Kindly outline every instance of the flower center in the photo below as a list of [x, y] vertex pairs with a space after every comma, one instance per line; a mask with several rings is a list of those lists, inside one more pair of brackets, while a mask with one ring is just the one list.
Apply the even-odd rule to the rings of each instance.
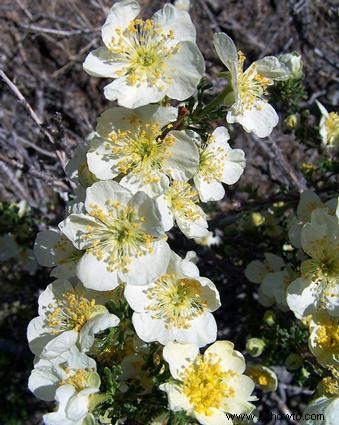
[[325, 127], [326, 125], [327, 135], [327, 139], [329, 144], [334, 143], [339, 137], [339, 114], [334, 112], [330, 112], [326, 120]]
[[149, 85], [156, 85], [160, 90], [164, 90], [164, 84], [169, 83], [171, 79], [164, 75], [165, 64], [165, 60], [178, 52], [178, 46], [170, 46], [169, 44], [174, 38], [174, 34], [172, 30], [166, 33], [162, 28], [153, 21], [149, 19], [145, 21], [139, 19], [135, 19], [130, 22], [127, 28], [122, 31], [120, 27], [116, 29], [116, 35], [112, 39], [109, 46], [109, 50], [116, 55], [115, 61], [125, 63], [125, 67], [117, 73], [120, 76], [126, 76], [127, 83], [132, 86], [141, 83], [146, 83]]
[[165, 197], [173, 213], [178, 216], [185, 220], [195, 221], [201, 219], [201, 213], [199, 208], [196, 204], [198, 201], [198, 194], [196, 190], [192, 189], [189, 183], [185, 182], [177, 181], [173, 181], [171, 186], [166, 193]]
[[339, 396], [339, 382], [338, 377], [325, 377], [321, 382], [323, 388], [325, 393], [330, 396]]
[[243, 65], [246, 58], [243, 53], [239, 50], [238, 55], [239, 58], [238, 63], [237, 77], [238, 89], [238, 94], [242, 104], [239, 105], [240, 113], [247, 109], [251, 109], [253, 106], [260, 110], [260, 105], [258, 105], [258, 101], [263, 99], [263, 97], [266, 93], [267, 87], [273, 84], [273, 80], [266, 78], [257, 72], [256, 65], [252, 64], [246, 71], [243, 71]]
[[199, 176], [208, 183], [210, 183], [216, 180], [220, 181], [222, 179], [223, 171], [223, 166], [227, 158], [225, 151], [220, 147], [214, 147], [213, 143], [215, 140], [214, 136], [210, 136], [207, 141], [206, 144], [200, 151]]
[[199, 355], [193, 363], [184, 370], [182, 377], [182, 391], [193, 406], [195, 412], [207, 416], [211, 416], [215, 409], [220, 409], [223, 404], [223, 400], [226, 398], [234, 397], [235, 392], [228, 382], [228, 381], [235, 373], [231, 371], [223, 371], [218, 357], [211, 354], [203, 356]]
[[73, 370], [67, 370], [66, 368], [66, 372], [70, 374], [70, 376], [60, 382], [60, 386], [63, 385], [72, 385], [75, 389], [78, 393], [79, 392], [87, 387], [87, 385], [88, 379], [92, 372], [81, 369]]
[[79, 331], [84, 325], [95, 313], [98, 307], [93, 299], [90, 300], [78, 294], [71, 290], [64, 293], [61, 298], [57, 300], [57, 304], [54, 309], [47, 314], [46, 317], [47, 326], [50, 328], [52, 333], [57, 334], [69, 330]]
[[140, 176], [140, 178], [144, 184], [147, 184], [159, 181], [159, 171], [161, 171], [165, 161], [170, 157], [169, 149], [174, 143], [174, 138], [169, 135], [162, 139], [158, 137], [161, 135], [161, 128], [155, 124], [139, 125], [136, 130], [132, 130], [123, 131], [119, 130], [110, 134], [110, 140], [106, 144], [106, 148], [110, 150], [113, 155], [121, 158], [117, 164], [117, 168], [121, 174], [127, 174], [132, 171]]
[[89, 214], [93, 217], [97, 219], [97, 223], [92, 225], [87, 225], [87, 231], [79, 235], [80, 240], [90, 242], [90, 247], [86, 249], [99, 260], [107, 262], [107, 270], [112, 271], [122, 269], [128, 272], [128, 266], [131, 262], [133, 257], [140, 257], [152, 252], [152, 248], [155, 238], [143, 230], [144, 217], [139, 217], [134, 209], [128, 206], [123, 206], [118, 202], [106, 201], [107, 212], [104, 212], [102, 208], [95, 204], [91, 204]]
[[330, 322], [328, 325], [321, 326], [317, 329], [316, 336], [316, 340], [318, 345], [323, 349], [339, 355], [339, 328], [338, 324], [334, 322]]
[[154, 319], [160, 319], [164, 321], [167, 329], [174, 327], [179, 328], [188, 329], [192, 320], [204, 313], [207, 309], [207, 302], [202, 296], [202, 291], [199, 282], [193, 279], [184, 278], [178, 280], [174, 274], [166, 274], [161, 277], [150, 287], [146, 291], [147, 296], [151, 302], [146, 309], [151, 312]]

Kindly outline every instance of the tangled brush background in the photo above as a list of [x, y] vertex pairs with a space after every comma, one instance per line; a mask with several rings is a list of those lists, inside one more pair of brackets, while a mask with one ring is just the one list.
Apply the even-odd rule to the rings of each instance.
[[[246, 55], [250, 63], [260, 57], [296, 51], [302, 55], [304, 79], [295, 86], [282, 85], [271, 92], [271, 100], [280, 116], [280, 123], [268, 139], [258, 139], [234, 126], [231, 135], [233, 148], [241, 148], [246, 152], [247, 166], [238, 184], [227, 186], [225, 200], [207, 205], [211, 227], [220, 243], [210, 246], [201, 246], [186, 238], [178, 230], [172, 230], [169, 236], [170, 247], [182, 256], [191, 249], [197, 252], [201, 274], [211, 279], [220, 291], [222, 306], [215, 314], [218, 325], [218, 338], [231, 340], [241, 352], [246, 352], [246, 341], [251, 337], [265, 338], [267, 347], [264, 362], [275, 367], [279, 383], [278, 390], [269, 392], [257, 391], [261, 414], [300, 412], [310, 399], [320, 374], [301, 354], [307, 349], [307, 338], [304, 331], [294, 324], [292, 314], [275, 312], [272, 325], [266, 309], [258, 303], [255, 286], [244, 275], [245, 266], [253, 259], [262, 259], [264, 251], [279, 253], [286, 240], [285, 211], [297, 207], [301, 191], [311, 188], [326, 200], [335, 195], [338, 164], [334, 153], [327, 154], [320, 147], [319, 125], [320, 113], [315, 103], [319, 99], [331, 112], [338, 104], [338, 62], [336, 51], [338, 6], [335, 1], [193, 0], [190, 13], [197, 30], [197, 43], [205, 58], [207, 75], [212, 87], [205, 92], [207, 100], [221, 91], [224, 81], [217, 76], [223, 69], [211, 42], [214, 32], [227, 32]], [[46, 405], [35, 398], [27, 389], [27, 381], [32, 365], [32, 357], [26, 341], [27, 322], [36, 315], [38, 294], [50, 280], [47, 270], [37, 265], [31, 252], [37, 232], [49, 226], [56, 226], [64, 217], [64, 206], [74, 188], [64, 174], [62, 165], [70, 158], [75, 147], [81, 145], [93, 128], [98, 114], [108, 107], [108, 103], [101, 94], [105, 81], [90, 77], [83, 71], [82, 64], [88, 52], [100, 46], [100, 30], [112, 2], [104, 0], [36, 2], [23, 0], [9, 1], [3, 0], [0, 5], [1, 36], [0, 55], [1, 120], [0, 127], [0, 233], [3, 237], [0, 244], [1, 293], [0, 298], [0, 373], [2, 385], [0, 389], [0, 418], [4, 425], [39, 424]], [[142, 15], [149, 16], [164, 5], [162, 1], [141, 0]], [[7, 239], [8, 234], [13, 235], [16, 245]]]

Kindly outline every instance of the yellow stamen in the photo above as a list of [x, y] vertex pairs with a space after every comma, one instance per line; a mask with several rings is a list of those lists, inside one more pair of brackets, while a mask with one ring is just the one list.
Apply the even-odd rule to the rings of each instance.
[[207, 301], [203, 298], [201, 286], [197, 280], [187, 278], [177, 279], [174, 274], [166, 274], [157, 280], [146, 292], [147, 296], [151, 301], [150, 305], [145, 309], [151, 312], [154, 319], [159, 319], [164, 320], [166, 328], [179, 328], [188, 329], [192, 320], [204, 313], [207, 309]]
[[273, 80], [265, 77], [258, 72], [255, 63], [251, 66], [245, 71], [243, 71], [243, 66], [245, 59], [244, 54], [239, 50], [238, 55], [239, 57], [237, 75], [237, 84], [238, 94], [241, 101], [241, 105], [238, 105], [240, 114], [244, 109], [251, 109], [253, 106], [260, 110], [260, 106], [258, 103], [259, 100], [264, 100], [264, 96], [267, 90], [267, 87], [273, 84]]
[[224, 371], [221, 366], [220, 357], [211, 354], [203, 356], [199, 355], [195, 360], [184, 372], [182, 376], [182, 380], [181, 389], [193, 406], [195, 412], [207, 416], [211, 416], [215, 409], [222, 408], [224, 399], [234, 397], [235, 391], [229, 383], [230, 378], [235, 377], [235, 372], [231, 371]]
[[339, 356], [339, 324], [333, 321], [331, 321], [327, 324], [322, 325], [324, 326], [319, 326], [316, 331], [316, 341], [319, 346], [324, 350], [329, 351]]
[[192, 188], [189, 183], [185, 182], [177, 181], [173, 181], [171, 186], [165, 195], [167, 201], [170, 206], [171, 211], [173, 211], [174, 215], [178, 215], [183, 219], [192, 221], [196, 221], [203, 217], [199, 207], [195, 204], [198, 202], [198, 196], [197, 191]]
[[146, 83], [149, 85], [156, 86], [160, 89], [164, 89], [164, 86], [171, 82], [171, 78], [164, 75], [165, 65], [165, 60], [178, 52], [178, 46], [173, 46], [171, 42], [175, 37], [173, 29], [166, 33], [161, 26], [149, 19], [145, 21], [138, 19], [134, 19], [129, 24], [127, 28], [123, 30], [117, 28], [109, 46], [109, 50], [117, 56], [116, 61], [126, 64], [120, 75], [125, 75], [128, 84], [134, 86], [140, 83]]
[[205, 145], [200, 151], [199, 176], [208, 183], [215, 181], [213, 180], [221, 181], [223, 173], [224, 164], [227, 159], [226, 151], [220, 147], [214, 147], [213, 143], [216, 139], [212, 136], [210, 136]]
[[46, 318], [47, 326], [51, 328], [51, 332], [57, 334], [69, 330], [79, 331], [92, 316], [96, 311], [97, 307], [94, 299], [90, 300], [72, 291], [68, 291], [63, 294], [61, 298], [57, 300], [57, 303], [53, 310], [47, 313]]
[[140, 257], [152, 252], [155, 238], [143, 230], [144, 217], [138, 215], [134, 209], [128, 206], [123, 206], [118, 202], [114, 202], [106, 201], [106, 212], [96, 204], [91, 204], [89, 214], [96, 219], [96, 223], [87, 226], [86, 232], [79, 233], [79, 239], [91, 245], [86, 249], [100, 261], [105, 261], [107, 265], [107, 270], [112, 271], [119, 270], [128, 271], [128, 266], [134, 257]]
[[92, 372], [81, 369], [76, 369], [78, 370], [66, 370], [66, 372], [70, 374], [70, 376], [60, 382], [60, 385], [71, 385], [75, 388], [77, 392], [79, 392], [87, 387], [87, 382], [89, 377]]
[[134, 130], [130, 130], [124, 131], [118, 130], [110, 134], [109, 139], [105, 145], [106, 149], [111, 151], [113, 156], [120, 158], [117, 164], [117, 168], [120, 173], [125, 175], [131, 172], [137, 174], [143, 184], [149, 184], [159, 181], [159, 173], [164, 172], [163, 168], [167, 159], [171, 156], [170, 148], [175, 142], [174, 138], [169, 135], [163, 139], [159, 137], [161, 134], [161, 128], [155, 123], [143, 125], [139, 123]]

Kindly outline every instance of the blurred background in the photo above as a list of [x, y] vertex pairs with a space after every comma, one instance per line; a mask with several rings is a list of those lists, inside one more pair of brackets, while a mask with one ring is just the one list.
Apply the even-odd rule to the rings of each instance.
[[[63, 167], [75, 147], [83, 144], [87, 136], [94, 129], [97, 116], [110, 105], [103, 95], [103, 87], [108, 81], [89, 77], [82, 69], [82, 63], [87, 53], [101, 44], [100, 29], [113, 1], [101, 0], [52, 0], [48, 1], [24, 0], [0, 0], [0, 248], [0, 376], [2, 384], [0, 390], [0, 423], [4, 425], [33, 425], [41, 423], [41, 414], [49, 407], [33, 397], [26, 388], [33, 357], [28, 349], [25, 335], [28, 321], [37, 314], [37, 295], [50, 281], [47, 271], [36, 264], [31, 251], [36, 233], [39, 229], [57, 225], [64, 218], [64, 207], [73, 189], [65, 177]], [[213, 32], [222, 31], [230, 35], [250, 62], [264, 56], [294, 51], [301, 53], [304, 64], [304, 84], [297, 96], [297, 107], [293, 92], [288, 103], [275, 105], [283, 119], [268, 141], [255, 139], [237, 127], [232, 130], [232, 146], [241, 148], [246, 152], [247, 167], [243, 176], [237, 184], [227, 188], [227, 195], [223, 201], [208, 206], [211, 218], [211, 227], [217, 230], [221, 243], [212, 247], [201, 247], [175, 233], [169, 236], [174, 249], [180, 254], [192, 248], [197, 251], [201, 260], [202, 273], [215, 281], [222, 295], [222, 308], [216, 313], [221, 337], [234, 340], [238, 349], [244, 349], [246, 334], [254, 334], [259, 323], [249, 323], [249, 317], [261, 317], [264, 311], [254, 299], [251, 287], [243, 273], [245, 265], [256, 256], [257, 250], [271, 238], [271, 244], [279, 246], [283, 237], [282, 231], [270, 215], [270, 208], [278, 201], [297, 202], [301, 190], [311, 183], [321, 190], [323, 183], [317, 183], [317, 168], [325, 166], [318, 148], [318, 137], [314, 130], [319, 120], [319, 113], [314, 103], [317, 98], [331, 111], [338, 105], [338, 2], [334, 0], [191, 0], [190, 12], [197, 29], [197, 42], [206, 60], [207, 77], [213, 85], [207, 96], [220, 92], [225, 81], [216, 77], [223, 68], [213, 49], [212, 40]], [[263, 396], [263, 410], [280, 412], [298, 410], [311, 391], [295, 384], [287, 371], [280, 369], [281, 384], [277, 394]], [[284, 129], [284, 119], [300, 107], [307, 111], [307, 134], [297, 135]], [[143, 16], [148, 17], [166, 2], [156, 0], [140, 0]], [[253, 213], [264, 210], [262, 226], [253, 226]], [[308, 174], [310, 167], [313, 171], [311, 181]]]

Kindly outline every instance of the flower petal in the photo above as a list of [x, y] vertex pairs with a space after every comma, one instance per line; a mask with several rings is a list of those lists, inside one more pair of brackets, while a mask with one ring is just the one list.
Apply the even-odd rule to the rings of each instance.
[[181, 100], [185, 100], [196, 92], [198, 84], [205, 71], [205, 65], [203, 56], [195, 43], [188, 41], [178, 43], [179, 52], [175, 54], [165, 61], [166, 68], [166, 74], [172, 81], [166, 90], [166, 95], [172, 99]]
[[[233, 41], [229, 36], [224, 33], [215, 33], [213, 39], [213, 43], [217, 53], [220, 59], [231, 73], [233, 89], [236, 91], [237, 89], [237, 76], [238, 58], [238, 54], [237, 49]], [[236, 95], [237, 98], [237, 92]]]
[[89, 170], [99, 179], [104, 180], [109, 180], [115, 178], [119, 173], [117, 166], [120, 159], [121, 158], [114, 155], [110, 147], [102, 137], [96, 137], [92, 139], [90, 147], [87, 154], [87, 161]]
[[161, 222], [164, 229], [164, 231], [168, 231], [173, 227], [174, 223], [173, 215], [169, 207], [168, 203], [163, 195], [160, 195], [156, 200], [157, 206], [159, 210], [161, 218]]
[[199, 197], [202, 202], [216, 201], [221, 199], [225, 196], [225, 191], [222, 184], [219, 181], [215, 180], [208, 182], [201, 175], [200, 177], [198, 173], [194, 178], [194, 183], [199, 194]]
[[213, 344], [206, 350], [204, 355], [213, 354], [217, 355], [220, 359], [220, 363], [222, 367], [225, 371], [231, 370], [242, 374], [245, 370], [245, 361], [243, 355], [239, 352], [234, 349], [234, 344], [229, 341], [217, 341]]
[[290, 72], [286, 65], [280, 61], [277, 57], [273, 56], [267, 56], [261, 59], [260, 59], [251, 65], [252, 67], [255, 63], [256, 70], [259, 74], [267, 78], [274, 80], [282, 80], [288, 78]]
[[111, 272], [107, 270], [107, 264], [103, 261], [99, 261], [96, 257], [89, 253], [85, 253], [78, 263], [77, 268], [77, 276], [81, 281], [86, 288], [93, 289], [99, 291], [107, 291], [111, 290], [115, 288], [119, 285], [118, 279], [118, 275], [116, 271]]
[[193, 362], [199, 353], [198, 347], [194, 344], [183, 344], [171, 342], [164, 347], [163, 351], [163, 355], [164, 359], [168, 362], [172, 377], [175, 379], [181, 380], [183, 371]]
[[118, 77], [117, 71], [121, 70], [124, 66], [123, 62], [116, 61], [115, 56], [105, 47], [101, 47], [93, 51], [88, 54], [83, 64], [84, 70], [90, 75], [95, 77], [114, 78]]
[[266, 137], [271, 134], [274, 127], [278, 124], [279, 118], [277, 114], [272, 106], [266, 102], [262, 101], [258, 101], [255, 106], [250, 109], [246, 109], [240, 114], [230, 110], [227, 115], [227, 122], [232, 123], [236, 122], [242, 125], [245, 131], [249, 133], [253, 132], [257, 137], [262, 138]]
[[109, 138], [109, 134], [113, 131], [117, 131], [119, 129], [123, 131], [130, 130], [135, 130], [135, 125], [145, 125], [150, 123], [150, 122], [158, 124], [160, 128], [164, 127], [167, 124], [176, 120], [178, 113], [177, 108], [171, 107], [165, 107], [157, 105], [148, 105], [131, 110], [120, 107], [114, 107], [106, 110], [100, 115], [97, 121], [97, 126], [96, 130], [102, 138]]
[[188, 400], [186, 396], [179, 391], [175, 385], [168, 383], [166, 383], [159, 386], [160, 390], [165, 391], [167, 394], [168, 398], [168, 402], [170, 410], [175, 411], [179, 411], [183, 410], [189, 413], [193, 411], [193, 409]]
[[127, 284], [136, 285], [147, 285], [155, 280], [163, 274], [164, 274], [168, 264], [170, 255], [170, 249], [167, 243], [163, 241], [158, 241], [154, 243], [152, 252], [148, 254], [133, 259], [133, 261], [129, 264], [127, 272], [121, 271], [118, 272], [121, 280]]
[[195, 42], [196, 36], [196, 31], [189, 14], [187, 12], [177, 9], [174, 5], [166, 3], [163, 8], [158, 11], [153, 15], [152, 19], [155, 23], [159, 25], [163, 33], [167, 34], [172, 31], [173, 35], [173, 41], [167, 41], [166, 45], [170, 46], [178, 43], [182, 41], [190, 41]]
[[132, 195], [130, 191], [114, 181], [101, 181], [94, 183], [91, 187], [87, 188], [86, 195], [85, 207], [88, 212], [92, 209], [91, 205], [96, 205], [103, 209], [104, 213], [108, 213], [107, 203], [118, 202], [122, 204], [122, 205], [126, 205], [130, 199]]
[[128, 84], [126, 77], [120, 77], [104, 87], [104, 94], [107, 99], [113, 101], [117, 100], [119, 105], [131, 109], [137, 108], [152, 103], [159, 102], [166, 94], [164, 86], [154, 85], [150, 85], [146, 82], [141, 82], [136, 86]]
[[237, 182], [244, 171], [246, 164], [245, 157], [245, 153], [240, 149], [230, 149], [227, 153], [227, 157], [224, 163], [222, 179], [223, 182], [229, 185], [231, 185]]
[[154, 197], [158, 196], [164, 193], [169, 186], [169, 179], [164, 173], [160, 171], [156, 171], [152, 172], [152, 176], [154, 177], [154, 181], [147, 183], [144, 182], [145, 177], [147, 178], [149, 175], [148, 169], [145, 173], [137, 173], [131, 172], [121, 179], [120, 182], [121, 185], [127, 188], [134, 194], [141, 190], [149, 196]]
[[293, 311], [297, 318], [301, 319], [314, 312], [315, 308], [316, 296], [316, 283], [310, 283], [301, 278], [298, 278], [289, 285], [287, 289], [287, 303], [290, 309]]
[[123, 30], [128, 26], [130, 22], [136, 18], [140, 11], [140, 6], [136, 0], [122, 0], [117, 2], [116, 2], [110, 10], [105, 22], [102, 28], [102, 38], [106, 46], [109, 47], [111, 42], [113, 38], [117, 36], [116, 30]]
[[197, 147], [195, 143], [185, 132], [179, 131], [171, 131], [169, 136], [174, 138], [175, 142], [168, 150], [169, 158], [165, 162], [163, 168], [174, 180], [185, 181], [189, 180], [197, 171], [199, 163], [199, 155]]

